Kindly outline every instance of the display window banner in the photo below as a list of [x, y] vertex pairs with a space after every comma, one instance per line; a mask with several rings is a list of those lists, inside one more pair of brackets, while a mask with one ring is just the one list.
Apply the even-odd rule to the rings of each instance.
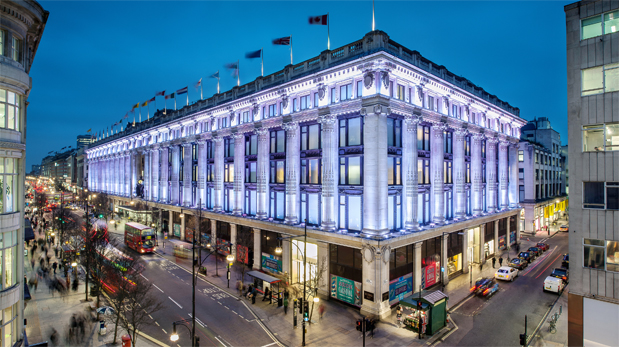
[[248, 247], [240, 245], [237, 244], [236, 255], [237, 261], [242, 263], [244, 264], [248, 264], [249, 251]]
[[427, 257], [426, 260], [426, 266], [422, 270], [422, 288], [427, 288], [437, 283], [440, 269], [440, 262], [435, 259], [435, 257]]
[[412, 294], [412, 285], [413, 287], [412, 278], [412, 273], [408, 274], [398, 278], [391, 281], [389, 285], [389, 300], [390, 304], [396, 303]]
[[506, 236], [504, 235], [499, 237], [499, 241], [498, 248], [502, 250], [506, 249]]
[[361, 306], [362, 302], [361, 301], [362, 284], [348, 279], [333, 275], [331, 275], [331, 297], [332, 297], [350, 304], [357, 306]]
[[510, 245], [512, 245], [516, 243], [516, 233], [515, 231], [511, 231], [510, 234]]
[[173, 224], [173, 230], [174, 236], [179, 237], [180, 237], [181, 231], [181, 225], [179, 224]]
[[281, 273], [283, 268], [281, 258], [280, 258], [264, 252], [261, 255], [261, 266], [263, 270], [266, 270], [275, 273]]

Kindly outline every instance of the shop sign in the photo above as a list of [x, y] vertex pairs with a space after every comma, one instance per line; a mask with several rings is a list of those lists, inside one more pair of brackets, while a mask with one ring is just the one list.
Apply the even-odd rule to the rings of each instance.
[[503, 250], [506, 249], [506, 236], [504, 235], [499, 237], [499, 249]]
[[398, 278], [391, 281], [389, 285], [389, 300], [390, 304], [397, 302], [404, 299], [412, 294], [412, 272], [406, 275]]
[[267, 253], [262, 252], [261, 257], [261, 265], [262, 269], [275, 273], [281, 273], [283, 268], [282, 265], [282, 261], [280, 257], [277, 257]]
[[218, 238], [216, 239], [217, 245], [217, 252], [220, 254], [225, 255], [229, 255], [231, 251], [230, 246], [230, 242], [226, 240]]
[[515, 231], [511, 231], [510, 234], [510, 245], [512, 245], [516, 243], [516, 233]]
[[193, 243], [194, 237], [194, 230], [190, 229], [191, 228], [186, 228], [185, 233], [186, 238], [188, 242]]
[[440, 264], [434, 257], [427, 257], [427, 266], [422, 269], [422, 288], [427, 288], [437, 283], [438, 279]]
[[331, 297], [332, 297], [350, 304], [358, 306], [361, 306], [361, 296], [362, 284], [348, 279], [333, 275], [331, 275]]
[[248, 247], [240, 245], [237, 244], [236, 257], [238, 262], [240, 262], [244, 264], [248, 264], [248, 259], [249, 251]]
[[174, 236], [179, 237], [180, 237], [181, 227], [181, 225], [179, 224], [173, 224], [173, 232]]

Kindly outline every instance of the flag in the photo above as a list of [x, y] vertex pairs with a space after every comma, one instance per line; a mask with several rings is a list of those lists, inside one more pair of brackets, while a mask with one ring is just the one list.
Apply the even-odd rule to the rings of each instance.
[[128, 119], [128, 111], [125, 116], [124, 115], [123, 119]]
[[140, 106], [145, 107], [148, 105], [148, 101], [146, 101]]
[[88, 129], [87, 132], [88, 133], [90, 133], [92, 129]]
[[262, 53], [262, 49], [259, 50], [245, 53], [246, 58], [251, 59], [256, 58], [260, 58]]
[[210, 76], [208, 77], [211, 78], [219, 78], [219, 71], [217, 71], [217, 72], [213, 74]]
[[155, 102], [155, 97], [154, 97], [152, 98], [147, 102]]
[[175, 98], [175, 93], [171, 93], [171, 94], [165, 96], [166, 101], [168, 99]]
[[201, 86], [201, 82], [202, 78], [193, 86], [197, 89], [195, 90], [199, 89], [197, 88]]
[[165, 94], [165, 89], [164, 91], [157, 92], [156, 91], [155, 96], [164, 96]]
[[315, 16], [309, 17], [309, 24], [312, 25], [327, 25], [328, 17], [328, 15], [323, 15], [319, 16]]
[[288, 37], [284, 37], [276, 39], [275, 39], [272, 41], [274, 45], [290, 45], [291, 38], [290, 36]]
[[188, 92], [188, 87], [184, 87], [184, 88], [177, 90], [176, 93], [177, 95], [184, 94]]
[[134, 110], [134, 109], [139, 107], [140, 105], [140, 103], [137, 103], [137, 104], [133, 106], [132, 110]]
[[233, 62], [235, 63], [230, 63], [225, 65], [226, 68], [231, 69], [238, 69], [238, 62]]

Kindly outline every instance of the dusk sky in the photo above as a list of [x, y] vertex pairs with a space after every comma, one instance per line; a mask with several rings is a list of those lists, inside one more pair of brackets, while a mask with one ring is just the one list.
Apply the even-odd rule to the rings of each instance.
[[[372, 1], [267, 2], [263, 1], [227, 2], [203, 1], [172, 2], [160, 1], [62, 1], [39, 1], [50, 14], [30, 75], [33, 80], [29, 101], [27, 129], [27, 171], [50, 151], [67, 146], [76, 147], [76, 135], [100, 131], [120, 120], [136, 103], [148, 100], [158, 91], [166, 90], [166, 94], [189, 85], [189, 102], [201, 97], [192, 86], [202, 77], [205, 99], [216, 93], [216, 80], [207, 77], [220, 69], [222, 93], [237, 83], [223, 65], [240, 60], [241, 84], [248, 83], [260, 75], [260, 59], [248, 60], [244, 58], [246, 52], [263, 48], [265, 76], [279, 70], [291, 62], [288, 47], [271, 45], [271, 39], [292, 35], [294, 62], [298, 63], [318, 55], [327, 48], [327, 27], [308, 25], [308, 16], [330, 13], [331, 49], [337, 48], [360, 39], [371, 30]], [[477, 2], [451, 1], [376, 1], [376, 29], [385, 31], [393, 40], [460, 75], [521, 110], [520, 116], [528, 121], [536, 117], [548, 117], [556, 130], [560, 132], [563, 145], [567, 143], [567, 122], [565, 20], [563, 6], [574, 1], [481, 1]], [[157, 108], [163, 109], [164, 97], [157, 97]], [[183, 95], [178, 105], [185, 105]], [[174, 103], [168, 100], [168, 109]]]

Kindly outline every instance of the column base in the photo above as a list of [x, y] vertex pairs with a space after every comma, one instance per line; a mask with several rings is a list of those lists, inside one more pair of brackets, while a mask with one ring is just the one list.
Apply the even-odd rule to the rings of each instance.
[[391, 316], [391, 310], [389, 304], [375, 303], [370, 303], [370, 305], [365, 304], [366, 300], [364, 300], [364, 304], [361, 306], [360, 313], [365, 316], [373, 316], [378, 317], [382, 320], [387, 319]]
[[509, 205], [501, 205], [501, 210], [507, 210], [509, 207]]
[[370, 229], [364, 228], [361, 233], [361, 236], [366, 237], [375, 238], [382, 239], [380, 238], [385, 238], [387, 237], [389, 233], [389, 229], [386, 229], [388, 228], [378, 230], [374, 229]]
[[478, 210], [473, 210], [473, 215], [474, 217], [478, 217], [482, 215], [483, 213], [484, 212], [480, 209]]
[[220, 206], [214, 206], [213, 211], [214, 212], [220, 212], [222, 211], [222, 207]]
[[466, 213], [462, 212], [460, 212], [455, 214], [455, 219], [462, 220], [466, 219]]
[[405, 222], [404, 227], [405, 230], [408, 231], [414, 232], [419, 230], [419, 226], [418, 223], [409, 222]]
[[290, 225], [294, 225], [299, 224], [298, 219], [299, 218], [295, 217], [288, 216], [286, 217], [285, 218], [284, 223]]
[[243, 214], [243, 210], [241, 209], [234, 209], [233, 211], [233, 215], [238, 216], [242, 216]]
[[335, 222], [331, 221], [326, 221], [321, 224], [320, 229], [324, 231], [334, 231], [337, 229], [336, 224]]
[[496, 211], [496, 207], [488, 207], [488, 212], [486, 213], [495, 213]]
[[259, 212], [256, 214], [256, 218], [259, 219], [263, 220], [268, 218], [268, 214], [265, 212]]
[[445, 218], [441, 216], [442, 217], [437, 217], [433, 218], [432, 223], [436, 225], [444, 225], [445, 223]]

